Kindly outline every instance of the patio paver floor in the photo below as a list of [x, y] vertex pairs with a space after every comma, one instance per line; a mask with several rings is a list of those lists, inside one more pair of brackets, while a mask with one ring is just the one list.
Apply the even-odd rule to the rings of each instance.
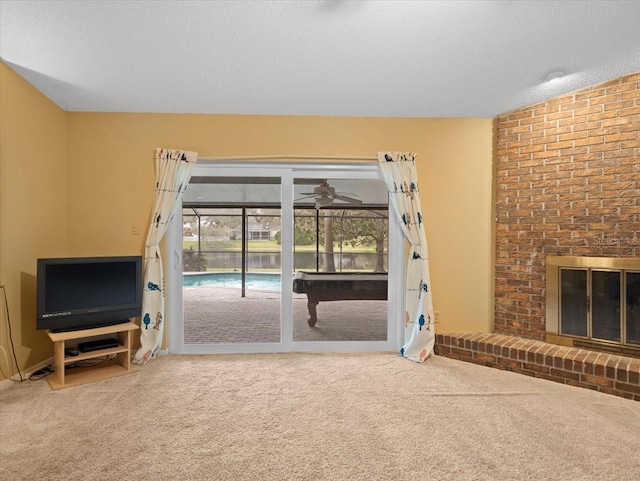
[[[247, 290], [245, 299], [241, 297], [239, 288], [185, 287], [183, 291], [184, 299], [184, 342], [190, 344], [217, 343], [256, 343], [280, 341], [280, 296], [278, 292], [255, 291]], [[320, 302], [317, 308], [318, 322], [313, 329], [307, 325], [308, 313], [306, 296], [293, 293], [293, 315], [294, 319], [293, 332], [294, 341], [385, 341], [387, 337], [387, 301], [368, 300]]]

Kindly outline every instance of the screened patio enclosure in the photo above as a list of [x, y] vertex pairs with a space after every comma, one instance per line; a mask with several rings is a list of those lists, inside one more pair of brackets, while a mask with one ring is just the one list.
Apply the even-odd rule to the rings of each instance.
[[[256, 207], [220, 207], [185, 206], [183, 210], [183, 268], [185, 273], [198, 272], [238, 272], [244, 280], [247, 273], [266, 272], [279, 272], [281, 267], [279, 251], [281, 228], [281, 218], [279, 209]], [[388, 210], [382, 207], [309, 209], [305, 207], [296, 207], [294, 213], [294, 269], [303, 271], [332, 272], [360, 271], [365, 272], [387, 272]]]
[[[313, 191], [327, 179], [293, 179], [293, 272], [284, 272], [282, 261], [283, 214], [280, 201], [281, 187], [279, 178], [257, 177], [232, 178], [228, 177], [200, 178], [193, 176], [183, 202], [182, 217], [182, 245], [184, 342], [197, 344], [234, 343], [277, 343], [281, 341], [281, 292], [292, 289], [294, 272], [325, 273], [387, 273], [388, 267], [389, 217], [387, 197], [382, 180], [329, 179], [327, 184], [348, 201], [335, 200], [329, 205], [316, 207], [319, 197]], [[387, 341], [387, 300], [352, 300], [319, 303], [317, 328], [311, 329], [307, 323], [309, 316], [306, 294], [292, 293], [293, 341]]]

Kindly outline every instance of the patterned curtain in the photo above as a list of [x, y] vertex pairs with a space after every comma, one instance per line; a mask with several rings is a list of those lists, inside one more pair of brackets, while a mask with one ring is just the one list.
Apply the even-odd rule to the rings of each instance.
[[154, 357], [161, 345], [164, 331], [164, 279], [160, 249], [159, 245], [176, 211], [190, 178], [192, 169], [197, 159], [197, 153], [177, 150], [161, 149], [156, 149], [156, 179], [152, 217], [146, 240], [143, 293], [142, 303], [141, 346], [135, 355], [133, 362], [139, 364], [143, 364]]
[[404, 356], [413, 361], [422, 362], [432, 354], [435, 341], [434, 320], [429, 269], [427, 244], [421, 209], [414, 153], [382, 152], [378, 154], [379, 165], [390, 194], [390, 201], [398, 216], [404, 236], [411, 245], [408, 257], [405, 284], [405, 314], [404, 323], [405, 343], [400, 352]]

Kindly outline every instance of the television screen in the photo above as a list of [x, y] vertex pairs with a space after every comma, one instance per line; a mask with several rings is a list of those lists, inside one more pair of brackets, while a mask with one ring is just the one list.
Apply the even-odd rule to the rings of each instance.
[[142, 296], [142, 264], [140, 256], [124, 257], [61, 258], [47, 259], [38, 259], [37, 296], [37, 328], [59, 331], [91, 328], [125, 322], [140, 315]]

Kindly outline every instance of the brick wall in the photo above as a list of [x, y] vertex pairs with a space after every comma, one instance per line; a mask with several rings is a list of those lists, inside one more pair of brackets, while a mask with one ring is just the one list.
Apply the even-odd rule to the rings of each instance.
[[496, 178], [496, 243], [495, 332], [533, 339], [545, 339], [545, 257], [550, 254], [561, 255], [608, 256], [627, 257], [640, 256], [640, 73], [637, 73], [499, 116], [497, 120]]

